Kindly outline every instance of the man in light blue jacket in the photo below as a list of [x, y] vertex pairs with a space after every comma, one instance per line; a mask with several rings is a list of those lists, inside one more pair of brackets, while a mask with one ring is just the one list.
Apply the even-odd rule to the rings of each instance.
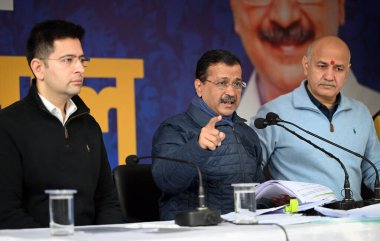
[[[380, 145], [376, 133], [371, 115], [366, 106], [360, 102], [340, 94], [350, 67], [350, 52], [348, 47], [339, 37], [327, 36], [314, 41], [308, 49], [307, 56], [303, 57], [302, 62], [304, 73], [307, 78], [300, 86], [290, 93], [283, 95], [261, 107], [257, 115], [251, 119], [251, 127], [255, 129], [260, 139], [263, 151], [263, 165], [267, 164], [271, 178], [276, 179], [318, 183], [331, 188], [339, 199], [344, 199], [344, 171], [338, 162], [317, 149], [278, 126], [269, 126], [263, 129], [256, 129], [253, 124], [256, 118], [265, 118], [268, 112], [277, 113], [281, 119], [297, 124], [301, 127], [364, 156], [373, 162], [380, 170]], [[353, 200], [361, 200], [361, 187], [362, 179], [368, 188], [374, 189], [375, 171], [367, 162], [351, 154], [304, 133], [290, 125], [285, 125], [300, 134], [340, 159], [348, 171]]]

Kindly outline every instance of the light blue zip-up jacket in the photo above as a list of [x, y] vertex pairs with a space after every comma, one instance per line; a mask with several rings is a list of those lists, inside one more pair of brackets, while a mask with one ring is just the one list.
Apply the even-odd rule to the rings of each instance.
[[[268, 112], [274, 112], [282, 119], [296, 124], [305, 129], [366, 157], [373, 162], [380, 170], [380, 145], [377, 137], [372, 118], [366, 106], [362, 103], [342, 95], [341, 101], [331, 121], [312, 103], [305, 89], [305, 80], [300, 86], [290, 93], [281, 96], [261, 107], [256, 116], [251, 118], [250, 126], [255, 129], [260, 138], [263, 154], [263, 165], [268, 164], [272, 179], [298, 181], [322, 184], [332, 189], [335, 193], [338, 199], [343, 199], [344, 172], [339, 163], [311, 145], [301, 140], [281, 127], [277, 126], [270, 126], [260, 130], [254, 127], [255, 118], [265, 118]], [[367, 187], [374, 189], [375, 171], [366, 161], [338, 148], [307, 134], [288, 124], [283, 125], [296, 132], [334, 155], [343, 162], [348, 172], [352, 192], [354, 200], [362, 200], [360, 193], [362, 179]], [[330, 124], [333, 124], [333, 132], [330, 131]]]

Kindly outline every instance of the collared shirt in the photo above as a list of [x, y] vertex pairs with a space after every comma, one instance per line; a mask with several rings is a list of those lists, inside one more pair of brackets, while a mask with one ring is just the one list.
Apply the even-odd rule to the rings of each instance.
[[66, 102], [65, 109], [66, 113], [65, 118], [64, 120], [62, 114], [61, 110], [44, 97], [43, 96], [39, 94], [39, 96], [47, 109], [50, 113], [60, 120], [60, 122], [64, 125], [68, 119], [77, 109], [77, 107], [74, 102], [70, 99]]
[[331, 110], [329, 109], [314, 97], [311, 93], [307, 87], [307, 85], [308, 81], [306, 79], [304, 86], [309, 97], [313, 104], [327, 117], [330, 122], [332, 121], [332, 117], [336, 111], [341, 100], [341, 95], [340, 93], [338, 94], [335, 102], [333, 105]]

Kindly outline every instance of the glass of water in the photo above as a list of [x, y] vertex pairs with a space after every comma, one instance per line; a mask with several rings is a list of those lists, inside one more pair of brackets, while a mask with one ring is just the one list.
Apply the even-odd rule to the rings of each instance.
[[233, 222], [237, 224], [253, 224], [257, 223], [256, 210], [256, 199], [255, 190], [259, 183], [237, 183], [232, 185], [234, 189], [234, 210], [236, 214], [236, 218]]
[[70, 235], [74, 233], [74, 194], [78, 192], [75, 190], [68, 190], [65, 189], [61, 190], [45, 190], [45, 194], [49, 194], [49, 207], [50, 225], [50, 229], [51, 235]]

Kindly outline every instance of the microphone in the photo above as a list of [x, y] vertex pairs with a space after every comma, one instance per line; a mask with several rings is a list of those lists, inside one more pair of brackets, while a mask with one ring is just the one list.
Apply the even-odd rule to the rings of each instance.
[[380, 203], [380, 184], [379, 171], [373, 162], [371, 161], [366, 157], [358, 153], [348, 149], [340, 145], [330, 141], [316, 134], [302, 128], [294, 123], [282, 120], [277, 114], [272, 112], [268, 112], [266, 116], [266, 120], [268, 123], [268, 125], [272, 125], [276, 123], [281, 122], [289, 124], [301, 130], [306, 133], [319, 139], [343, 150], [347, 152], [368, 162], [372, 167], [375, 171], [375, 175], [374, 192], [374, 197], [371, 201], [374, 203]]
[[259, 129], [263, 129], [267, 127], [269, 124], [269, 123], [266, 119], [262, 118], [257, 118], [254, 122], [255, 127]]
[[[344, 184], [344, 200], [325, 205], [327, 207], [338, 209], [346, 210], [358, 207], [355, 203], [351, 196], [351, 193], [349, 180], [349, 176], [345, 166], [344, 165], [339, 159], [331, 153], [318, 146], [309, 140], [303, 137], [294, 131], [290, 129], [283, 125], [279, 124], [271, 119], [267, 120], [262, 118], [257, 118], [254, 123], [256, 128], [261, 129], [262, 129], [269, 125], [276, 125], [281, 127], [295, 136], [311, 145], [315, 148], [321, 151], [331, 158], [335, 159], [340, 165], [342, 168], [344, 172], [345, 177]], [[269, 123], [266, 125], [264, 124]]]
[[271, 123], [275, 123], [283, 121], [284, 120], [280, 119], [278, 115], [272, 112], [268, 112], [266, 116], [266, 120]]
[[205, 195], [202, 176], [201, 172], [198, 166], [193, 161], [177, 159], [175, 158], [159, 156], [147, 156], [139, 157], [135, 155], [130, 155], [126, 157], [126, 165], [137, 165], [140, 160], [145, 159], [159, 159], [177, 162], [182, 163], [193, 166], [197, 171], [199, 179], [199, 189], [198, 194], [199, 202], [199, 206], [194, 210], [177, 214], [175, 218], [175, 223], [181, 226], [205, 226], [216, 225], [222, 221], [221, 214], [220, 210], [212, 210], [207, 207], [205, 199]]

